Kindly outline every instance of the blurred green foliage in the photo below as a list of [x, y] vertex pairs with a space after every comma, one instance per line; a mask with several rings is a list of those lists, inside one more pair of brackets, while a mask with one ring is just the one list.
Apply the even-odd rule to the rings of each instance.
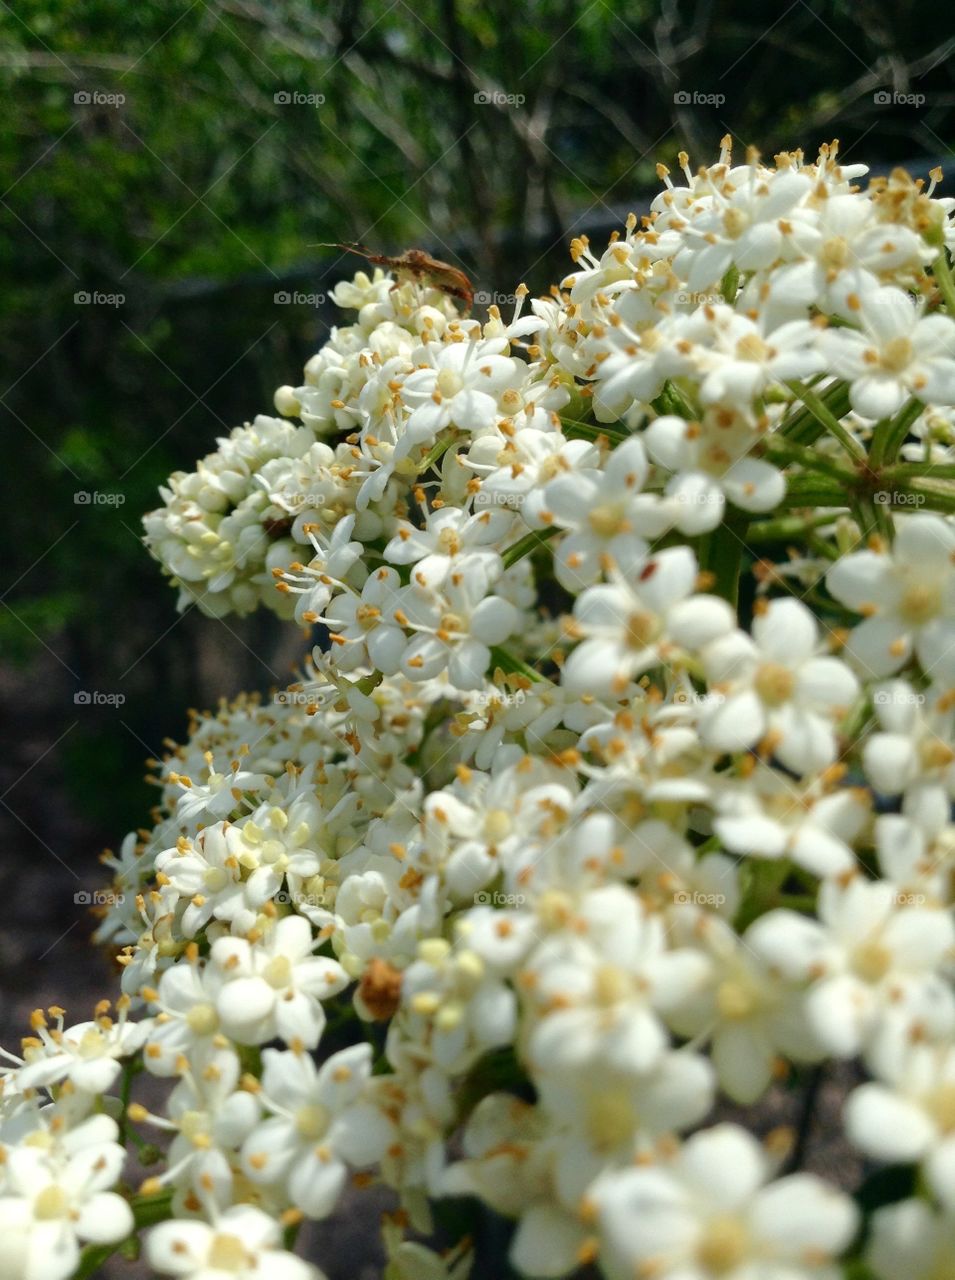
[[[525, 278], [535, 291], [563, 273], [569, 233], [608, 226], [655, 185], [654, 165], [688, 146], [695, 163], [711, 159], [724, 132], [767, 150], [841, 137], [844, 155], [886, 162], [946, 159], [951, 138], [953, 13], [905, 1], [805, 0], [775, 8], [754, 0], [651, 3], [647, 0], [418, 0], [279, 0], [21, 1], [0, 7], [0, 227], [0, 299], [5, 457], [0, 494], [7, 530], [0, 645], [13, 662], [44, 660], [65, 688], [125, 689], [124, 738], [112, 719], [85, 720], [71, 746], [70, 772], [87, 805], [133, 816], [142, 799], [133, 762], [182, 722], [179, 708], [202, 691], [199, 618], [176, 622], [173, 598], [139, 544], [139, 519], [165, 476], [213, 447], [215, 436], [270, 405], [273, 386], [294, 379], [330, 316], [310, 305], [275, 305], [279, 290], [314, 291], [355, 265], [317, 242], [356, 239], [390, 250], [419, 244], [502, 290]], [[251, 651], [272, 652], [267, 621], [221, 627], [220, 691], [271, 680]], [[78, 490], [121, 495], [122, 505], [76, 504]], [[76, 302], [77, 294], [123, 295], [119, 305]]]

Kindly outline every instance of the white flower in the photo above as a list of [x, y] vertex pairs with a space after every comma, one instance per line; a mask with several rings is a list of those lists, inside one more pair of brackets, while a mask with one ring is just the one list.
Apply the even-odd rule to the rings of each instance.
[[411, 411], [404, 431], [408, 445], [434, 441], [440, 431], [452, 425], [473, 433], [493, 425], [499, 413], [499, 402], [508, 391], [519, 387], [525, 376], [525, 366], [519, 361], [503, 354], [508, 345], [505, 339], [473, 340], [427, 345], [414, 353], [413, 359], [418, 368], [405, 379], [401, 392], [402, 401]]
[[819, 335], [818, 344], [832, 371], [849, 382], [851, 407], [867, 418], [880, 419], [893, 415], [911, 394], [928, 403], [955, 405], [955, 319], [945, 314], [924, 315], [907, 294], [896, 288], [886, 287], [869, 290], [858, 297], [855, 315], [862, 332], [843, 327], [830, 329]]
[[801, 984], [785, 978], [762, 954], [761, 940], [773, 927], [772, 917], [759, 918], [740, 937], [720, 918], [693, 919], [690, 937], [702, 943], [713, 970], [707, 984], [668, 1013], [672, 1028], [697, 1042], [710, 1037], [713, 1064], [722, 1088], [735, 1101], [752, 1104], [769, 1087], [780, 1056], [795, 1061], [819, 1061], [825, 1054], [809, 1027]]
[[706, 701], [700, 719], [700, 733], [707, 744], [723, 751], [738, 751], [763, 743], [763, 750], [800, 775], [824, 768], [835, 760], [837, 748], [833, 722], [847, 711], [858, 693], [858, 681], [844, 663], [835, 658], [820, 655], [819, 628], [809, 609], [793, 599], [774, 600], [754, 617], [751, 638], [738, 631], [716, 640], [702, 653], [711, 692], [721, 696]]
[[854, 1236], [859, 1213], [850, 1198], [811, 1174], [795, 1174], [773, 1182], [771, 1161], [754, 1137], [734, 1125], [724, 1124], [692, 1136], [672, 1162], [610, 1173], [598, 1180], [591, 1193], [598, 1210], [602, 1241], [601, 1266], [610, 1280], [629, 1280], [642, 1274], [662, 1280], [768, 1280], [811, 1277], [815, 1280], [837, 1280], [841, 1272], [835, 1261]]
[[379, 1109], [363, 1099], [371, 1072], [371, 1047], [363, 1043], [330, 1055], [319, 1069], [303, 1049], [282, 1052], [268, 1048], [263, 1055], [264, 1068], [259, 1099], [270, 1114], [247, 1136], [242, 1149], [242, 1167], [252, 1182], [285, 1186], [292, 1203], [313, 1220], [331, 1214], [346, 1183], [347, 1165], [365, 1166], [380, 1158], [393, 1130]]
[[657, 495], [642, 492], [649, 472], [643, 444], [637, 437], [624, 441], [607, 457], [602, 470], [569, 470], [555, 477], [528, 502], [524, 516], [546, 527], [554, 525], [569, 531], [560, 541], [553, 561], [557, 580], [574, 593], [596, 581], [608, 559], [626, 569], [644, 558], [651, 540], [663, 534], [671, 523], [670, 514]]
[[528, 994], [537, 1016], [529, 1044], [529, 1059], [534, 1069], [580, 1067], [601, 1061], [619, 1071], [641, 1073], [652, 1068], [669, 1045], [661, 1017], [705, 983], [710, 965], [702, 952], [687, 948], [667, 949], [664, 918], [647, 912], [634, 892], [618, 884], [588, 891], [575, 911], [567, 909], [566, 928], [545, 939], [530, 955], [517, 982]]
[[121, 997], [118, 1006], [118, 1016], [115, 1022], [108, 1015], [109, 1003], [104, 1001], [97, 1011], [97, 1018], [64, 1029], [62, 1013], [57, 1017], [57, 1027], [50, 1033], [41, 1015], [34, 1015], [31, 1026], [38, 1041], [27, 1049], [25, 1064], [16, 1075], [20, 1090], [57, 1085], [68, 1079], [78, 1091], [94, 1095], [104, 1094], [110, 1089], [120, 1072], [122, 1059], [132, 1056], [142, 1045], [150, 1028], [150, 1022], [131, 1023], [127, 1021], [128, 997]]
[[113, 1119], [98, 1114], [64, 1135], [52, 1146], [42, 1142], [6, 1146], [0, 1190], [0, 1269], [3, 1275], [20, 1280], [66, 1280], [78, 1267], [81, 1244], [114, 1244], [132, 1232], [134, 1221], [128, 1202], [111, 1189], [118, 1181], [126, 1154], [116, 1140], [119, 1132]]
[[195, 1219], [174, 1220], [158, 1224], [147, 1237], [146, 1254], [150, 1266], [162, 1274], [197, 1280], [217, 1280], [221, 1277], [231, 1277], [235, 1280], [323, 1280], [318, 1269], [282, 1249], [282, 1228], [276, 1219], [251, 1205], [239, 1203], [225, 1210], [212, 1225]]
[[676, 416], [660, 416], [648, 425], [643, 437], [651, 458], [673, 474], [664, 491], [679, 514], [675, 525], [683, 532], [691, 535], [712, 530], [722, 521], [726, 498], [742, 509], [756, 513], [768, 512], [778, 506], [785, 494], [786, 484], [782, 473], [770, 463], [751, 454], [762, 438], [743, 413], [721, 407], [706, 410], [700, 422], [689, 422]]
[[261, 1044], [279, 1035], [288, 1042], [298, 1039], [311, 1049], [318, 1044], [326, 1018], [320, 1001], [338, 993], [348, 984], [349, 978], [336, 960], [313, 955], [316, 944], [309, 922], [299, 915], [280, 919], [259, 942], [251, 943], [244, 938], [220, 937], [212, 945], [210, 960], [226, 980], [216, 999], [216, 1008], [224, 1031], [241, 1043]]
[[188, 900], [182, 916], [182, 933], [187, 938], [192, 938], [214, 917], [230, 922], [236, 921], [240, 929], [251, 927], [255, 917], [247, 898], [236, 851], [240, 837], [238, 829], [227, 822], [219, 822], [212, 826], [203, 828], [192, 841], [182, 836], [176, 846], [160, 853], [154, 862], [162, 885], [167, 885], [180, 897]]
[[677, 657], [682, 647], [696, 650], [730, 629], [735, 617], [725, 601], [709, 595], [693, 595], [698, 572], [695, 556], [688, 547], [673, 547], [659, 552], [641, 564], [629, 566], [626, 576], [615, 574], [612, 582], [590, 587], [579, 596], [574, 609], [574, 630], [583, 641], [570, 655], [561, 674], [564, 687], [577, 693], [623, 693], [631, 679], [654, 667]]
[[845, 885], [830, 879], [820, 885], [817, 923], [788, 911], [775, 911], [762, 918], [761, 953], [792, 977], [813, 980], [806, 1002], [809, 1020], [818, 1038], [835, 1057], [850, 1057], [876, 1042], [889, 1017], [911, 1025], [918, 1021], [922, 1005], [934, 1003], [937, 1018], [955, 1020], [955, 998], [939, 969], [951, 958], [955, 944], [955, 925], [947, 911], [900, 903], [896, 889], [884, 881], [868, 881], [856, 874]]
[[425, 589], [413, 581], [402, 597], [403, 614], [409, 628], [417, 633], [407, 646], [401, 661], [401, 671], [414, 682], [431, 680], [446, 672], [451, 685], [463, 690], [482, 688], [491, 659], [491, 646], [502, 644], [515, 631], [521, 615], [513, 603], [490, 591], [501, 570], [500, 556], [489, 563], [484, 556], [472, 553], [461, 557], [440, 588]]
[[845, 1125], [848, 1138], [867, 1155], [889, 1163], [921, 1162], [929, 1185], [950, 1211], [955, 1209], [955, 1046], [908, 1042], [900, 1038], [884, 1047], [877, 1060], [879, 1080], [861, 1085], [851, 1093], [845, 1108]]
[[949, 519], [926, 513], [899, 519], [897, 535], [891, 551], [883, 547], [850, 554], [835, 563], [825, 578], [829, 590], [835, 598], [866, 617], [852, 632], [846, 649], [870, 676], [884, 676], [897, 671], [914, 653], [926, 673], [943, 678], [955, 676], [955, 529]]

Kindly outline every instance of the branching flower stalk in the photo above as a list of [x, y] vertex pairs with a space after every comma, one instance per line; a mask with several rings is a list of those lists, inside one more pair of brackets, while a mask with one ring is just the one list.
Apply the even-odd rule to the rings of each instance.
[[[449, 1200], [510, 1221], [509, 1267], [528, 1277], [571, 1275], [590, 1266], [611, 1280], [929, 1280], [955, 1274], [955, 822], [955, 312], [953, 203], [901, 171], [863, 185], [864, 167], [840, 165], [837, 145], [734, 164], [727, 138], [716, 163], [673, 181], [601, 251], [573, 240], [573, 271], [543, 299], [519, 286], [512, 315], [469, 316], [437, 276], [360, 272], [333, 295], [348, 317], [265, 414], [236, 429], [190, 471], [174, 473], [145, 522], [147, 545], [188, 605], [216, 618], [267, 607], [308, 634], [313, 649], [294, 684], [195, 715], [185, 741], [151, 764], [160, 799], [151, 823], [106, 858], [112, 881], [95, 937], [121, 964], [120, 992], [76, 1025], [61, 1010], [37, 1011], [19, 1052], [5, 1055], [0, 1103], [0, 1275], [33, 1280], [94, 1276], [112, 1251], [142, 1254], [157, 1275], [318, 1278], [298, 1227], [336, 1212], [346, 1187], [387, 1186], [396, 1207], [383, 1224], [388, 1280], [465, 1280], [473, 1262], [469, 1227], [446, 1253], [427, 1243]], [[832, 1061], [857, 1065], [842, 1115], [848, 1143], [894, 1175], [873, 1185], [836, 1185], [813, 1170], [815, 1087]], [[789, 1080], [801, 1093], [799, 1133], [759, 1138], [772, 1097]], [[131, 1186], [129, 1143], [149, 1167], [141, 1187]]]

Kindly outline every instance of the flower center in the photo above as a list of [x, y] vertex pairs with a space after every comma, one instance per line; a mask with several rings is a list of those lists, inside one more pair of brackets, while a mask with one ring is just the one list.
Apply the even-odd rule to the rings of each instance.
[[754, 686], [759, 697], [767, 706], [776, 707], [790, 700], [795, 686], [795, 676], [787, 667], [776, 663], [764, 663], [757, 671], [754, 681]]
[[625, 635], [630, 648], [637, 650], [645, 648], [653, 642], [659, 631], [659, 625], [658, 620], [654, 614], [649, 612], [635, 612], [627, 619]]
[[323, 1137], [327, 1130], [330, 1117], [327, 1109], [319, 1104], [308, 1104], [298, 1109], [295, 1114], [295, 1122], [297, 1130], [302, 1137], [311, 1141]]
[[35, 1198], [33, 1210], [35, 1219], [48, 1220], [64, 1217], [69, 1209], [69, 1201], [64, 1191], [56, 1185], [49, 1185]]
[[179, 1129], [182, 1135], [195, 1145], [205, 1146], [209, 1128], [209, 1120], [206, 1112], [197, 1110], [188, 1110], [182, 1114], [179, 1120]]
[[246, 1270], [252, 1260], [241, 1240], [237, 1236], [226, 1234], [216, 1234], [210, 1247], [206, 1261], [208, 1268], [237, 1273]]
[[594, 982], [594, 994], [597, 1003], [602, 1006], [609, 1007], [621, 1002], [630, 994], [631, 984], [624, 971], [612, 965], [603, 965], [596, 972]]
[[626, 532], [629, 524], [624, 517], [619, 504], [608, 503], [593, 508], [588, 515], [588, 522], [592, 531], [599, 537], [608, 539], [622, 532]]
[[89, 1028], [84, 1033], [78, 1045], [79, 1056], [86, 1059], [101, 1056], [105, 1047], [105, 1039], [99, 1030], [95, 1028]]
[[487, 812], [484, 821], [484, 834], [489, 842], [496, 843], [504, 839], [511, 833], [513, 825], [510, 814], [505, 809], [494, 809]]
[[740, 981], [727, 980], [719, 984], [716, 994], [717, 1008], [722, 1017], [731, 1020], [744, 1019], [755, 1011], [759, 1003], [752, 989]]
[[743, 1225], [734, 1217], [721, 1217], [713, 1220], [706, 1226], [704, 1233], [697, 1247], [697, 1257], [702, 1267], [712, 1274], [719, 1276], [724, 1275], [734, 1270], [745, 1260], [748, 1244], [747, 1234]]
[[598, 1150], [606, 1152], [620, 1146], [637, 1128], [639, 1118], [629, 1095], [622, 1089], [610, 1089], [596, 1094], [589, 1099], [587, 1105], [587, 1127], [593, 1146]]
[[292, 964], [286, 956], [275, 956], [265, 967], [262, 975], [267, 983], [275, 989], [281, 989], [290, 985], [292, 974]]
[[740, 339], [737, 344], [736, 353], [740, 359], [755, 362], [761, 362], [771, 355], [771, 350], [758, 334], [748, 334]]
[[443, 397], [449, 398], [454, 396], [463, 389], [464, 384], [460, 375], [454, 369], [442, 369], [437, 376], [437, 388]]
[[881, 353], [881, 365], [887, 372], [898, 373], [904, 371], [912, 361], [913, 355], [913, 348], [910, 339], [902, 335], [891, 339], [887, 342]]
[[213, 894], [219, 892], [224, 889], [231, 879], [223, 867], [209, 867], [203, 874], [203, 882], [206, 889]]
[[820, 256], [820, 260], [823, 266], [830, 268], [841, 269], [847, 264], [849, 257], [849, 247], [845, 237], [835, 236], [826, 240], [822, 246]]
[[885, 945], [876, 940], [868, 940], [859, 945], [852, 953], [852, 966], [856, 974], [865, 981], [876, 982], [882, 979], [890, 969], [892, 962], [892, 954]]
[[188, 1027], [195, 1034], [201, 1036], [213, 1034], [218, 1029], [218, 1017], [214, 1006], [210, 1003], [204, 1003], [193, 1006], [189, 1011], [185, 1020]]
[[934, 584], [921, 583], [908, 587], [904, 592], [898, 611], [904, 619], [914, 624], [922, 624], [932, 619], [940, 612], [942, 603], [940, 587]]

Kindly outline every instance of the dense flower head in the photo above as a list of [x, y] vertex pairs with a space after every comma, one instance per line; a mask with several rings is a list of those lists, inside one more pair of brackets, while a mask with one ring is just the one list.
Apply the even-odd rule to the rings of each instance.
[[[517, 288], [513, 315], [468, 316], [435, 276], [360, 272], [333, 294], [352, 317], [275, 397], [275, 411], [231, 432], [192, 472], [174, 474], [146, 523], [146, 543], [188, 603], [216, 616], [267, 607], [309, 632], [312, 649], [290, 687], [193, 715], [186, 740], [150, 764], [160, 797], [151, 822], [104, 859], [114, 879], [96, 934], [122, 965], [120, 1003], [67, 1026], [62, 1011], [38, 1012], [20, 1053], [6, 1055], [0, 1099], [0, 1246], [30, 1280], [70, 1275], [81, 1248], [129, 1234], [115, 1123], [165, 1145], [133, 1208], [155, 1222], [146, 1255], [162, 1275], [314, 1275], [289, 1249], [298, 1223], [334, 1213], [346, 1186], [387, 1185], [400, 1207], [384, 1223], [388, 1280], [464, 1280], [472, 1257], [465, 1237], [443, 1256], [425, 1245], [434, 1200], [465, 1196], [514, 1221], [510, 1265], [527, 1276], [564, 1276], [593, 1264], [610, 1280], [822, 1280], [948, 1276], [955, 1257], [955, 325], [953, 202], [900, 170], [862, 186], [865, 167], [840, 165], [837, 145], [735, 163], [727, 139], [716, 162], [675, 179], [601, 251], [575, 239], [572, 272], [543, 299]], [[844, 1132], [860, 1156], [899, 1168], [894, 1204], [802, 1167], [808, 1134], [756, 1137], [783, 1084], [810, 1097], [832, 1060], [851, 1063]], [[141, 1064], [165, 1098], [149, 1110], [128, 1093]], [[74, 1169], [95, 1125], [102, 1160], [86, 1183]]]

